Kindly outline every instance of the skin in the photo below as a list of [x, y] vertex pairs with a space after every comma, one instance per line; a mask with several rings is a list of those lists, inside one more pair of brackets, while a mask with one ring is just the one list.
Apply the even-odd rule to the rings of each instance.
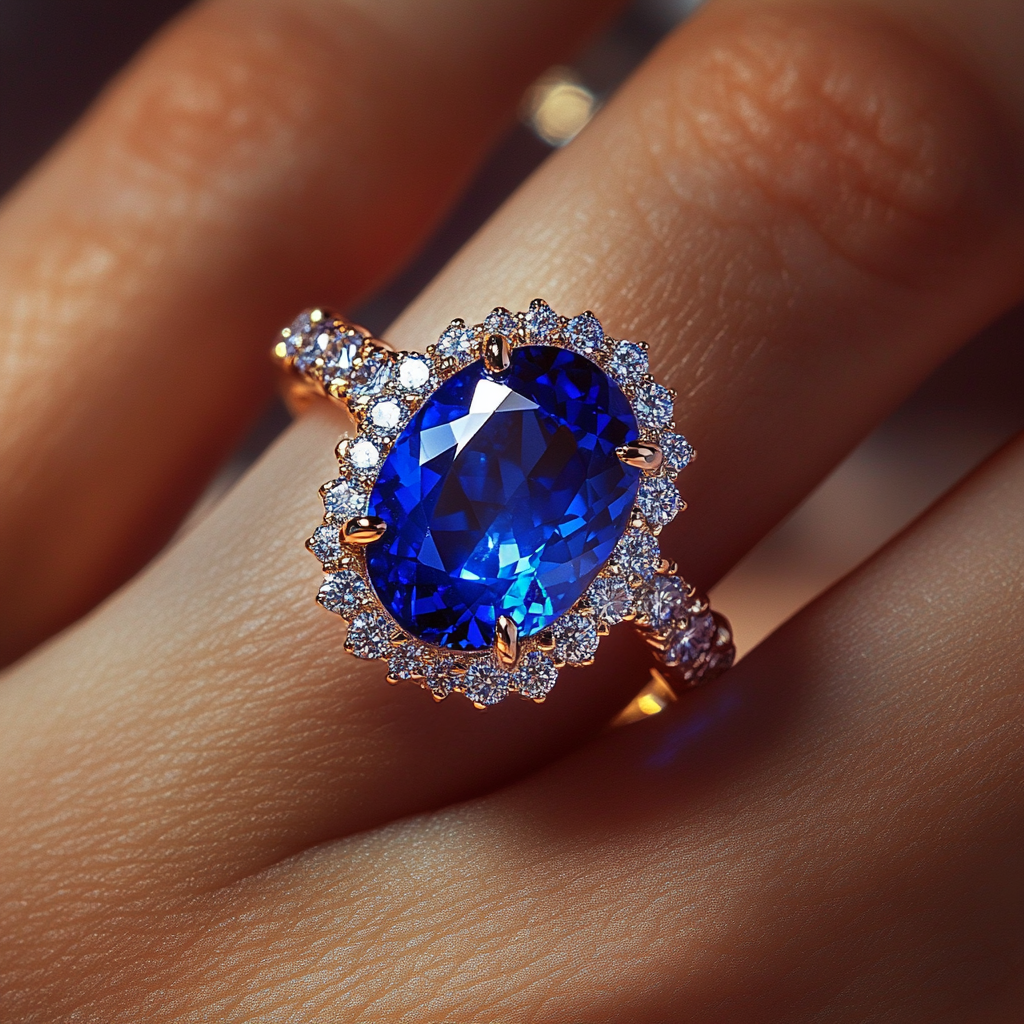
[[[687, 695], [655, 720], [609, 734], [601, 727], [643, 682], [648, 661], [629, 637], [608, 638], [593, 669], [567, 673], [543, 708], [516, 702], [479, 715], [463, 700], [433, 706], [412, 689], [384, 687], [379, 666], [341, 657], [340, 636], [309, 598], [318, 572], [303, 549], [345, 420], [323, 408], [298, 420], [205, 521], [89, 614], [11, 667], [0, 687], [0, 1016], [5, 1020], [202, 1021], [1012, 1021], [1020, 1018], [1022, 913], [1021, 680], [1024, 675], [1024, 443], [1013, 444], [864, 567], [792, 621], [713, 687]], [[656, 374], [680, 389], [676, 420], [702, 454], [681, 481], [692, 510], [664, 533], [664, 546], [697, 584], [710, 585], [951, 351], [1024, 295], [1024, 34], [1020, 4], [715, 1], [655, 54], [575, 142], [543, 165], [387, 334], [398, 347], [424, 347], [448, 321], [544, 295], [560, 311], [594, 308], [614, 335], [648, 339]], [[321, 297], [345, 304], [396, 265], [457, 189], [523, 84], [592, 29], [594, 4], [396, 6], [300, 4], [234, 2], [202, 6], [162, 38], [0, 213], [0, 288], [9, 320], [2, 345], [0, 535], [11, 658], [91, 606], [149, 557], [263, 395], [266, 326]], [[336, 44], [383, 74], [380, 90], [330, 76], [312, 85], [278, 57], [277, 40]], [[482, 55], [496, 41], [530, 55], [502, 82], [442, 59], [451, 38]], [[34, 540], [52, 535], [53, 482], [67, 474], [71, 533], [39, 553]], [[56, 361], [58, 344], [69, 373], [43, 386], [28, 359]], [[279, 141], [324, 138], [298, 168]], [[535, 48], [537, 18], [548, 19], [550, 52]], [[229, 389], [207, 362], [239, 368]], [[315, 250], [310, 238], [353, 243]]]

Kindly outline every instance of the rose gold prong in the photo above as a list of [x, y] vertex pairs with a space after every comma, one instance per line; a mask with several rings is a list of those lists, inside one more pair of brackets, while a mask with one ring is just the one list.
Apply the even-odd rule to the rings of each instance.
[[487, 370], [491, 373], [500, 373], [506, 371], [511, 364], [511, 345], [508, 338], [499, 334], [493, 334], [487, 337], [484, 347], [484, 362]]
[[439, 694], [435, 692], [431, 692], [431, 695], [434, 701], [438, 703], [442, 701], [446, 698], [446, 694]]
[[607, 636], [610, 632], [610, 628], [607, 622], [599, 621], [596, 627], [596, 631], [599, 636]]
[[543, 696], [531, 698], [532, 701], [537, 704], [541, 704], [545, 702], [546, 697]]
[[391, 685], [398, 685], [400, 680], [389, 675], [386, 678], [387, 683]]
[[669, 647], [669, 641], [664, 636], [658, 633], [648, 633], [644, 637], [649, 646], [658, 651], [663, 652]]
[[552, 630], [543, 630], [536, 635], [536, 644], [538, 649], [543, 652], [548, 653], [554, 650], [556, 643]]
[[372, 516], [361, 516], [348, 520], [343, 526], [341, 532], [342, 540], [348, 543], [367, 545], [381, 538], [386, 532], [386, 523], [378, 517]]
[[676, 562], [667, 558], [662, 558], [656, 571], [660, 575], [678, 575], [678, 567]]
[[485, 704], [477, 702], [473, 702], [473, 706], [478, 710], [485, 711], [487, 707]]
[[497, 621], [495, 631], [495, 653], [500, 664], [507, 669], [514, 669], [519, 657], [518, 632], [516, 624], [508, 616], [500, 615]]
[[641, 469], [644, 473], [649, 475], [657, 473], [663, 464], [664, 458], [661, 448], [653, 442], [635, 442], [621, 446], [616, 449], [616, 454], [621, 461], [635, 468]]
[[638, 510], [634, 510], [631, 516], [628, 524], [630, 528], [639, 529], [645, 525], [646, 521], [643, 515]]
[[395, 645], [400, 645], [407, 642], [408, 638], [405, 634], [398, 630], [392, 632], [390, 638], [390, 642]]

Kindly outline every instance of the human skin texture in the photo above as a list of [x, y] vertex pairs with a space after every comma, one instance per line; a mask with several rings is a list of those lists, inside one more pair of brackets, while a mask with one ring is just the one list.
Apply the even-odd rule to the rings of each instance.
[[[602, 727], [643, 683], [649, 661], [628, 637], [604, 643], [595, 667], [566, 674], [544, 706], [510, 702], [479, 715], [465, 700], [433, 705], [414, 689], [385, 687], [379, 666], [344, 657], [339, 632], [311, 599], [319, 573], [301, 544], [320, 517], [316, 486], [333, 475], [333, 447], [349, 424], [326, 407], [300, 418], [207, 518], [77, 623], [9, 668], [0, 687], [0, 1015], [2, 1020], [607, 1022], [1016, 1021], [1021, 1003], [1024, 614], [1024, 444], [1012, 444], [869, 563], [780, 630], [714, 686], [688, 694], [655, 720], [607, 734]], [[387, 333], [398, 347], [425, 347], [454, 315], [473, 322], [497, 304], [520, 309], [536, 294], [569, 313], [592, 307], [615, 336], [647, 339], [655, 373], [678, 389], [677, 422], [702, 453], [682, 480], [691, 510], [663, 533], [663, 547], [700, 586], [712, 584], [947, 355], [1024, 294], [1024, 14], [1016, 4], [715, 0], [653, 55], [574, 143], [545, 163]], [[523, 82], [510, 82], [462, 107], [476, 71], [422, 96], [427, 75], [388, 79], [377, 123], [342, 121], [367, 150], [351, 167], [337, 114], [372, 102], [346, 85], [276, 82], [265, 46], [237, 56], [237, 102], [212, 104], [166, 80], [210, 33], [266, 23], [291, 5], [232, 1], [200, 8], [152, 50], [0, 214], [0, 287], [9, 313], [0, 413], [9, 444], [0, 450], [0, 539], [12, 658], [124, 580], [176, 522], [169, 496], [184, 473], [194, 492], [265, 387], [262, 321], [326, 297], [344, 303], [392, 268], [454, 192]], [[493, 20], [468, 5], [382, 7], [315, 3], [312, 16], [371, 26], [383, 60], [417, 15], [416, 47], [427, 67], [453, 33], [484, 52], [493, 40], [530, 49], [538, 17], [550, 19], [550, 49], [523, 66], [524, 80], [591, 29], [580, 4], [496, 5]], [[241, 172], [217, 143], [249, 106], [292, 138], [324, 131], [337, 157], [296, 178], [266, 157], [267, 135], [241, 146]], [[72, 439], [94, 439], [74, 463], [75, 563], [55, 587], [60, 562], [25, 554]], [[98, 255], [62, 264], [48, 247], [67, 229], [69, 181], [89, 218], [63, 243], [86, 255], [122, 237], [128, 274]], [[51, 400], [24, 366], [61, 343], [84, 380]], [[42, 293], [55, 308], [100, 310], [78, 339], [30, 314]], [[417, 144], [443, 185], [417, 191], [400, 156]], [[147, 315], [180, 317], [140, 339], [125, 296], [148, 295]], [[445, 141], [463, 124], [477, 141], [449, 168]], [[115, 378], [101, 380], [92, 360], [100, 344]], [[142, 209], [146, 245], [125, 231]]]

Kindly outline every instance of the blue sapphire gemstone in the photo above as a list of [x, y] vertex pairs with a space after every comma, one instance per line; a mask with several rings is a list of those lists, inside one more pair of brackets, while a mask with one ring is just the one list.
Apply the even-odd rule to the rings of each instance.
[[388, 525], [383, 538], [367, 547], [368, 576], [382, 603], [404, 630], [427, 643], [456, 650], [478, 650], [493, 646], [496, 619], [503, 614], [515, 621], [521, 637], [535, 634], [568, 611], [589, 586], [624, 534], [638, 489], [640, 471], [619, 461], [615, 448], [639, 438], [637, 422], [624, 392], [595, 363], [573, 352], [552, 346], [534, 345], [513, 349], [507, 371], [492, 376], [479, 359], [454, 375], [429, 397], [403, 430], [383, 464], [370, 498], [368, 512]]

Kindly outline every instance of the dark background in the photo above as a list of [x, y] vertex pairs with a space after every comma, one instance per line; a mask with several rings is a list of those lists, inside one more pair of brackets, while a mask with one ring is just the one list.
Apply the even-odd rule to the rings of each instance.
[[[935, 374], [902, 408], [865, 440], [804, 505], [750, 555], [716, 590], [715, 600], [734, 620], [740, 649], [747, 649], [769, 630], [883, 543], [961, 476], [1024, 426], [1024, 309], [1020, 307], [976, 339]], [[186, 5], [177, 0], [0, 0], [0, 195], [13, 186], [76, 119], [107, 81], [161, 25]], [[355, 315], [368, 326], [380, 332], [524, 177], [546, 156], [550, 149], [525, 122], [514, 127], [501, 142], [451, 216], [402, 275]], [[639, 0], [572, 68], [599, 103], [695, 4], [694, 0]], [[194, 513], [200, 515], [288, 421], [282, 407], [275, 404]]]

